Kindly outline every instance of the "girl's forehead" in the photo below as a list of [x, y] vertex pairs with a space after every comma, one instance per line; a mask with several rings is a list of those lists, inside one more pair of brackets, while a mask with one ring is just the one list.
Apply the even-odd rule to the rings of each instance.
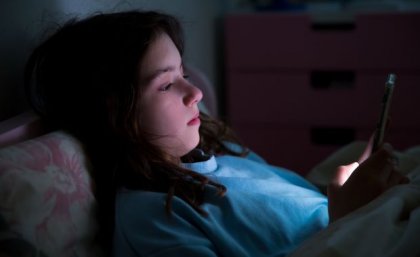
[[152, 41], [140, 63], [140, 78], [142, 81], [146, 80], [150, 80], [165, 72], [169, 72], [177, 70], [182, 68], [182, 59], [178, 50], [176, 46], [170, 37], [165, 33], [161, 33]]

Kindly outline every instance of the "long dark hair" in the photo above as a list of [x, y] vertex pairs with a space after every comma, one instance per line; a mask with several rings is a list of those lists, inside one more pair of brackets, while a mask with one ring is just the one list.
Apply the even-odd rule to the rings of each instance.
[[[116, 191], [121, 187], [168, 193], [166, 208], [170, 214], [171, 200], [174, 196], [180, 197], [201, 214], [207, 215], [200, 206], [205, 201], [204, 194], [206, 186], [214, 186], [219, 195], [223, 195], [227, 189], [222, 185], [214, 182], [202, 175], [168, 161], [163, 152], [148, 141], [139, 124], [136, 106], [138, 99], [138, 84], [139, 64], [152, 41], [161, 33], [168, 34], [182, 55], [184, 51], [183, 33], [180, 25], [176, 18], [166, 14], [155, 12], [128, 11], [119, 13], [99, 14], [79, 21], [71, 20], [34, 50], [28, 61], [25, 72], [25, 86], [28, 97], [33, 107], [46, 122], [51, 129], [62, 129], [73, 135], [82, 142], [92, 164], [92, 176], [94, 180], [94, 191], [98, 202], [101, 233], [108, 239], [112, 233], [114, 205]], [[200, 128], [200, 147], [215, 154], [228, 154], [242, 155], [246, 152], [236, 153], [226, 148], [222, 141], [238, 142], [231, 130], [221, 122], [201, 113], [202, 124]]]

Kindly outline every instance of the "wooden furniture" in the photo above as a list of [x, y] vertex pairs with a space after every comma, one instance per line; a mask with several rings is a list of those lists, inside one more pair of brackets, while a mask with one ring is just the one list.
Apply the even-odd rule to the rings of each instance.
[[313, 167], [331, 153], [343, 145], [355, 140], [368, 140], [375, 128], [379, 115], [381, 100], [387, 74], [392, 72], [397, 74], [397, 84], [394, 92], [391, 109], [392, 120], [386, 138], [398, 150], [420, 142], [420, 13], [376, 13], [355, 15], [352, 22], [318, 24], [312, 21], [311, 16], [303, 13], [255, 13], [230, 15], [225, 19], [226, 93], [226, 104], [228, 120], [248, 146], [274, 164], [305, 174]]

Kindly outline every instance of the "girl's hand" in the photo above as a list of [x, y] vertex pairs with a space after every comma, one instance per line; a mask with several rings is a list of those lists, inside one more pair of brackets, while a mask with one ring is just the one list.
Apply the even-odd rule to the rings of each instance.
[[[373, 146], [375, 135], [377, 132], [377, 130], [376, 129], [369, 139], [368, 143], [364, 151], [359, 158], [358, 161], [359, 164], [363, 163], [365, 160], [369, 158], [372, 152], [373, 148]], [[391, 120], [391, 119], [389, 116], [386, 123], [386, 127], [385, 129], [387, 130], [390, 124]]]
[[396, 167], [395, 157], [391, 145], [385, 144], [376, 152], [370, 156], [360, 164], [357, 162], [347, 165], [338, 167], [335, 176], [328, 187], [330, 223], [357, 209], [365, 205], [390, 188], [398, 184], [408, 183], [408, 178], [399, 173]]
[[372, 152], [373, 147], [374, 135], [375, 137], [374, 133], [369, 139], [368, 143], [363, 152], [359, 158], [357, 162], [357, 163], [361, 164], [362, 163], [367, 159], [369, 158]]

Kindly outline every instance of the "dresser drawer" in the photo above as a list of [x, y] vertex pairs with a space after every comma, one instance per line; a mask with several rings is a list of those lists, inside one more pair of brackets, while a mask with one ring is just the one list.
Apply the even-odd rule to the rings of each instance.
[[239, 129], [239, 136], [245, 140], [245, 144], [251, 149], [262, 156], [271, 164], [283, 167], [298, 173], [304, 175], [338, 148], [343, 145], [315, 143], [312, 142], [312, 135], [310, 128], [285, 128], [272, 126], [268, 127], [252, 126], [248, 126], [244, 125], [240, 131]]
[[332, 30], [316, 29], [309, 15], [303, 14], [282, 14], [271, 13], [267, 14], [247, 14], [228, 16], [225, 26], [225, 34], [227, 58], [227, 69], [232, 70], [275, 69], [282, 68], [303, 69], [301, 68], [322, 69], [333, 67], [340, 69], [389, 69], [395, 67], [406, 69], [420, 68], [420, 13], [397, 13], [356, 15], [354, 21], [353, 28], [336, 26]]
[[[358, 140], [367, 141], [372, 134], [373, 129], [338, 128], [334, 127], [308, 128], [297, 127], [295, 128], [288, 128], [272, 126], [258, 126], [251, 124], [238, 124], [238, 132], [240, 137], [244, 139], [244, 143], [254, 151], [262, 156], [271, 164], [289, 169], [298, 173], [304, 175], [326, 158], [338, 149], [351, 142]], [[390, 128], [385, 137], [385, 141], [391, 143], [396, 150], [403, 150], [411, 146], [420, 144], [420, 131], [417, 129], [405, 129], [403, 130]]]
[[[362, 70], [354, 72], [354, 81], [345, 87], [335, 87], [317, 88], [311, 84], [311, 71], [280, 71], [254, 72], [230, 72], [229, 79], [227, 110], [232, 124], [243, 123], [251, 123], [276, 124], [284, 126], [296, 125], [303, 126], [335, 126], [365, 128], [373, 128], [378, 120], [387, 72], [383, 71], [366, 71]], [[408, 71], [397, 71], [397, 81], [392, 100], [391, 111], [393, 125], [397, 127], [420, 128], [420, 120], [415, 114], [420, 112], [420, 74], [413, 74]]]

